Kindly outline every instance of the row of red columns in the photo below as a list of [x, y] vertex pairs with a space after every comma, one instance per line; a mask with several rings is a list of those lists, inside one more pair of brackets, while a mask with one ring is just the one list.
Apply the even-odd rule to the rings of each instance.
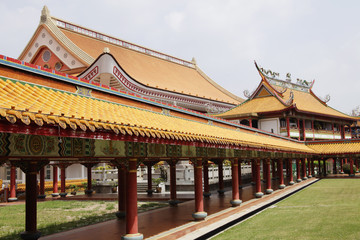
[[[66, 168], [70, 165], [66, 164], [61, 164], [57, 165], [53, 165], [53, 192], [51, 195], [54, 197], [61, 195], [63, 197], [67, 195], [66, 190]], [[8, 201], [17, 201], [16, 194], [16, 166], [11, 165], [10, 174], [10, 196]], [[45, 191], [45, 167], [42, 167], [39, 172], [39, 180], [40, 178], [39, 188], [37, 187], [34, 189], [38, 189], [37, 194], [37, 198], [46, 198]], [[83, 165], [87, 167], [87, 188], [84, 193], [90, 194], [94, 191], [90, 188], [92, 187], [91, 179], [92, 181], [91, 172], [91, 168], [96, 164], [92, 163], [87, 163]], [[61, 170], [61, 191], [59, 195], [58, 188], [58, 168], [62, 169]]]
[[[10, 192], [10, 196], [9, 200], [12, 201], [16, 200], [15, 179], [15, 175], [16, 167], [12, 165], [11, 169]], [[58, 179], [57, 166], [53, 164], [53, 196], [58, 196]], [[66, 195], [65, 188], [65, 180], [66, 176], [65, 171], [67, 165], [60, 165], [61, 173], [61, 192], [64, 197]], [[84, 164], [87, 168], [88, 180], [86, 192], [87, 194], [91, 194], [93, 191], [91, 188], [91, 167], [95, 164]], [[224, 185], [222, 173], [222, 161], [218, 162], [219, 166], [219, 193], [223, 195], [224, 189]], [[44, 167], [40, 171], [40, 182], [39, 197], [44, 197]], [[299, 169], [301, 168], [297, 167], [298, 171], [297, 175], [298, 176], [298, 181], [302, 179], [304, 180], [307, 179], [306, 174], [306, 165], [305, 161], [302, 161], [302, 177], [300, 177]], [[151, 167], [153, 164], [148, 165], [148, 170], [148, 181], [149, 187], [148, 193], [152, 194], [151, 185]], [[313, 162], [308, 160], [308, 176], [311, 177], [313, 173]], [[204, 190], [204, 197], [210, 195], [208, 181], [205, 181]], [[204, 179], [208, 179], [208, 164], [204, 164]], [[175, 189], [176, 187], [175, 180], [174, 178], [170, 180], [170, 188]], [[173, 172], [170, 176], [175, 176], [175, 164], [170, 164], [172, 173]], [[171, 199], [176, 201], [176, 191], [173, 189]], [[275, 161], [272, 161], [273, 176], [275, 176]], [[256, 168], [252, 171], [254, 180], [255, 181], [257, 169]], [[238, 175], [241, 176], [241, 168], [238, 168]], [[266, 173], [267, 164], [264, 164], [264, 169]], [[241, 187], [242, 183], [239, 177], [239, 186]], [[255, 160], [252, 164], [257, 164]], [[341, 168], [342, 166], [343, 159], [341, 162]]]
[[[126, 234], [122, 239], [143, 239], [142, 234], [138, 233], [137, 196], [137, 158], [127, 160], [127, 166], [124, 164], [118, 164], [118, 181], [119, 185], [118, 198], [119, 210], [116, 216], [121, 217], [126, 216]], [[36, 221], [36, 204], [37, 192], [32, 190], [37, 188], [37, 179], [36, 175], [38, 171], [42, 171], [43, 167], [40, 162], [32, 161], [28, 161], [28, 166], [22, 169], [26, 175], [26, 224], [25, 231], [22, 235], [23, 239], [28, 239], [30, 235], [34, 237], [30, 239], [36, 239], [41, 235], [37, 232]], [[202, 172], [203, 168], [207, 171], [208, 164], [207, 160], [203, 161], [203, 159], [193, 159], [194, 167], [194, 171], [195, 211], [193, 215], [195, 220], [202, 220], [206, 218], [207, 214], [204, 210], [203, 197]], [[241, 182], [241, 162], [237, 159], [231, 159], [232, 173], [232, 197], [231, 204], [235, 207], [241, 204], [239, 189]], [[307, 162], [310, 169], [306, 172], [306, 159], [302, 159], [300, 165], [300, 160], [296, 160], [297, 178], [297, 182], [307, 178], [306, 173], [310, 177], [313, 172], [313, 165], [312, 161]], [[256, 193], [258, 197], [262, 197], [260, 168], [261, 162], [260, 158], [252, 161], [255, 174]], [[266, 182], [266, 194], [272, 193], [270, 167], [271, 159], [264, 160], [263, 171]], [[176, 161], [170, 162], [170, 172], [171, 192], [175, 192], [171, 194], [171, 200], [176, 200]], [[277, 165], [277, 172], [273, 166], [273, 178], [277, 176], [280, 181], [279, 189], [285, 187], [284, 183], [283, 166], [283, 159], [278, 159], [276, 163]], [[286, 160], [287, 172], [290, 178], [290, 182], [293, 182], [292, 165], [292, 160]], [[209, 192], [208, 185], [208, 177], [204, 172], [204, 192]], [[224, 190], [222, 175], [222, 170], [219, 174], [219, 189]], [[62, 180], [65, 180], [65, 173], [66, 165], [60, 165]], [[65, 193], [64, 182], [66, 181], [61, 181], [61, 192]], [[219, 170], [222, 169], [223, 160], [218, 160]], [[91, 165], [87, 165], [90, 172], [89, 176], [91, 180]], [[54, 180], [54, 188], [58, 185]], [[354, 161], [350, 158], [350, 165]], [[57, 168], [54, 165], [54, 171], [55, 173]], [[88, 185], [91, 186], [91, 181], [88, 181]], [[57, 172], [55, 178], [57, 180]]]

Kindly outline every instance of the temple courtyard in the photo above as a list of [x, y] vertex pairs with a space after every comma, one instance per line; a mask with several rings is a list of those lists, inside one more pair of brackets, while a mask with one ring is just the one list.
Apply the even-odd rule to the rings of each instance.
[[[251, 184], [245, 185], [241, 191], [243, 203], [240, 208], [231, 208], [228, 203], [231, 198], [231, 191], [227, 191], [223, 197], [219, 197], [214, 191], [210, 199], [205, 199], [204, 206], [210, 215], [205, 221], [195, 222], [189, 222], [193, 208], [193, 200], [189, 200], [192, 196], [184, 193], [184, 202], [175, 207], [169, 207], [164, 201], [167, 197], [165, 193], [157, 197], [162, 201], [154, 207], [162, 207], [151, 211], [151, 206], [147, 209], [139, 205], [140, 213], [141, 209], [148, 210], [139, 214], [139, 227], [145, 238], [154, 239], [207, 239], [206, 233], [259, 209], [266, 208], [266, 209], [217, 235], [214, 239], [360, 239], [359, 220], [357, 210], [360, 205], [359, 199], [360, 195], [359, 189], [360, 183], [358, 178], [352, 179], [323, 179], [319, 181], [315, 177], [281, 190], [276, 190], [272, 195], [267, 195], [260, 199], [253, 199], [255, 189]], [[39, 229], [45, 236], [40, 239], [119, 239], [125, 233], [125, 220], [111, 220], [117, 203], [113, 201], [90, 201], [79, 195], [74, 202], [69, 196], [67, 201], [56, 200], [38, 203]], [[17, 239], [22, 229], [25, 216], [24, 205], [20, 202], [15, 205], [10, 204], [0, 207], [0, 218], [2, 229], [0, 239]], [[112, 193], [107, 196], [99, 194], [97, 199], [113, 199]], [[6, 211], [17, 212], [16, 217], [12, 214], [6, 214]], [[68, 231], [68, 225], [73, 225], [76, 229]], [[18, 229], [12, 233], [3, 230]], [[90, 223], [97, 223], [84, 227], [80, 227]], [[56, 234], [46, 235], [52, 232], [60, 232]], [[17, 211], [8, 208], [19, 208]], [[141, 201], [141, 193], [138, 200]], [[275, 200], [276, 204], [271, 205]], [[106, 222], [98, 223], [101, 220]]]

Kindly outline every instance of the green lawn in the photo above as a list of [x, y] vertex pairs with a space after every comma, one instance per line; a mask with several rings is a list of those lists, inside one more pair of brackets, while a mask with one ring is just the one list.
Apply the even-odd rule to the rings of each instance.
[[[117, 210], [117, 202], [113, 201], [59, 201], [50, 201], [38, 203], [38, 230], [42, 232], [42, 236], [71, 229], [78, 227], [92, 224], [116, 218], [115, 213]], [[25, 225], [25, 204], [16, 205], [0, 207], [0, 239], [20, 239], [19, 234], [24, 231]], [[151, 202], [139, 202], [138, 207], [139, 212], [145, 211], [169, 205], [167, 203]]]
[[283, 239], [300, 240], [312, 239], [316, 240], [323, 239], [332, 239], [336, 240], [347, 239], [360, 239], [360, 217], [359, 213], [360, 205], [360, 180], [356, 179], [326, 179], [318, 182], [271, 207], [217, 236], [213, 239], [225, 240], [242, 239]]

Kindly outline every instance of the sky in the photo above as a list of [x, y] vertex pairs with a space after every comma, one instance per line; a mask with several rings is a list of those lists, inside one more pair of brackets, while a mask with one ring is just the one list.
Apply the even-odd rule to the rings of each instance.
[[286, 73], [290, 72], [294, 83], [298, 78], [310, 81], [315, 80], [313, 91], [322, 99], [328, 94], [332, 97], [327, 105], [348, 114], [360, 104], [360, 13], [360, 0], [258, 0], [254, 1], [244, 0], [184, 0], [180, 1], [166, 0], [85, 0], [63, 0], [59, 1], [29, 0], [6, 1], [0, 0], [0, 33], [0, 54], [17, 58], [25, 47], [38, 26], [42, 8], [46, 4], [52, 16], [158, 51], [189, 61], [194, 57], [199, 67], [211, 78], [226, 89], [244, 99], [243, 90], [253, 92], [261, 80], [254, 66], [254, 60], [262, 67], [279, 73], [285, 79]]

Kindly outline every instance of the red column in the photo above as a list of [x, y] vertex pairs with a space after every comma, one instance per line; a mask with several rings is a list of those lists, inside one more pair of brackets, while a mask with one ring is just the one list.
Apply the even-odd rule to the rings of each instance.
[[313, 140], [315, 140], [315, 131], [314, 126], [314, 122], [312, 119], [312, 128], [313, 136]]
[[238, 161], [238, 181], [239, 189], [243, 188], [242, 187], [242, 168], [241, 164], [242, 162], [240, 158]]
[[337, 174], [336, 163], [336, 158], [333, 158], [333, 174]]
[[344, 173], [343, 170], [343, 160], [342, 158], [340, 163], [341, 171], [340, 173], [343, 174]]
[[272, 179], [276, 179], [277, 178], [276, 173], [276, 168], [275, 164], [276, 164], [275, 160], [272, 160]]
[[318, 160], [318, 173], [319, 177], [320, 177], [322, 173], [321, 164], [321, 160]]
[[284, 180], [283, 169], [283, 159], [279, 159], [278, 161], [279, 179], [280, 179], [279, 183], [280, 185], [279, 184], [279, 189], [281, 189], [285, 188]]
[[260, 173], [261, 175], [260, 168], [261, 160], [259, 159], [255, 159], [257, 160], [253, 160], [256, 174], [256, 190], [255, 197], [260, 198], [264, 195], [262, 191], [261, 190], [261, 178]]
[[306, 175], [306, 158], [305, 158], [303, 159], [302, 160], [302, 168], [303, 172], [302, 173], [302, 178], [303, 180], [307, 180], [308, 179]]
[[290, 137], [290, 122], [288, 117], [286, 118], [287, 130], [287, 136]]
[[10, 198], [9, 196], [8, 201], [16, 201], [18, 200], [16, 196], [16, 167], [12, 165], [11, 164], [10, 171]]
[[300, 160], [298, 159], [296, 159], [296, 163], [297, 177], [297, 182], [301, 182], [302, 180], [300, 174], [301, 170], [300, 172]]
[[90, 194], [93, 192], [92, 189], [92, 167], [93, 166], [89, 165], [87, 167], [87, 193]]
[[286, 177], [290, 176], [289, 175], [289, 167], [288, 160], [286, 160], [283, 162], [285, 165], [286, 173]]
[[126, 170], [124, 166], [125, 165], [119, 165], [117, 166], [118, 168], [118, 212], [117, 210], [116, 215], [118, 218], [122, 218], [126, 216]]
[[147, 163], [146, 162], [147, 168], [147, 174], [148, 172], [147, 179], [147, 193], [148, 195], [152, 195], [153, 191], [152, 186], [152, 166], [153, 166], [151, 162]]
[[251, 168], [252, 176], [252, 180], [251, 184], [255, 185], [256, 181], [256, 168], [255, 163], [252, 159], [251, 161]]
[[54, 198], [55, 197], [59, 196], [58, 189], [58, 167], [55, 165], [53, 165], [53, 193], [51, 194]]
[[299, 133], [299, 137], [298, 138], [299, 142], [301, 139], [301, 132], [300, 123], [300, 119], [297, 119], [297, 125]]
[[67, 193], [66, 192], [66, 181], [65, 183], [66, 175], [66, 167], [67, 166], [63, 165], [58, 166], [60, 167], [61, 173], [61, 191], [60, 196], [62, 197], [66, 197]]
[[252, 119], [251, 118], [247, 121], [249, 121], [249, 126], [252, 127]]
[[205, 159], [203, 167], [204, 181], [204, 191], [203, 196], [208, 198], [209, 197], [211, 196], [209, 185], [209, 179], [208, 175], [209, 177], [208, 165], [208, 161], [206, 160]]
[[40, 238], [41, 234], [37, 230], [37, 192], [34, 190], [37, 189], [37, 162], [29, 162], [27, 168], [22, 170], [26, 173], [26, 179], [25, 202], [26, 200], [25, 209], [25, 232], [21, 233], [21, 239], [36, 239]]
[[92, 170], [93, 164], [89, 163], [83, 165], [87, 168], [87, 188], [84, 193], [89, 195], [93, 193], [92, 186]]
[[266, 166], [264, 170], [265, 171], [266, 171], [264, 175], [265, 175], [266, 179], [266, 186], [267, 184], [266, 190], [266, 194], [271, 194], [273, 191], [271, 184], [271, 180], [270, 167], [270, 161], [271, 161], [270, 159], [266, 159], [265, 162], [265, 166]]
[[293, 185], [294, 184], [293, 177], [293, 167], [292, 169], [293, 160], [291, 159], [286, 160], [288, 161], [289, 170], [289, 174], [290, 178], [289, 181], [289, 185]]
[[[194, 165], [194, 169], [195, 191], [195, 213], [192, 214], [192, 217], [196, 220], [203, 220], [206, 218], [207, 214], [204, 210], [203, 203], [202, 184], [202, 160], [200, 159], [195, 159]], [[222, 166], [222, 162], [221, 160], [221, 164]]]
[[303, 133], [304, 139], [302, 140], [306, 141], [306, 131], [305, 124], [305, 120], [304, 118], [302, 124], [303, 122]]
[[234, 208], [240, 205], [242, 201], [240, 200], [239, 195], [238, 175], [238, 159], [233, 159], [232, 162], [232, 199], [230, 202]]
[[137, 202], [137, 158], [133, 158], [128, 160], [128, 168], [126, 184], [126, 235], [122, 237], [125, 239], [143, 239], [143, 235], [139, 233], [138, 232], [138, 225]]
[[350, 158], [349, 165], [350, 163], [350, 176], [354, 176], [355, 175], [353, 169], [353, 158]]
[[45, 167], [42, 167], [40, 170], [40, 182], [39, 193], [38, 198], [41, 198], [42, 199], [46, 197], [45, 192]]
[[224, 189], [223, 172], [223, 160], [218, 160], [218, 168], [219, 184], [219, 189], [218, 191], [219, 195], [224, 195], [225, 190]]
[[312, 178], [311, 167], [311, 163], [310, 159], [307, 159], [308, 163], [308, 178]]
[[323, 160], [323, 164], [324, 174], [325, 177], [327, 175], [326, 164], [326, 160]]
[[177, 161], [171, 161], [169, 162], [170, 168], [170, 199], [169, 204], [172, 206], [178, 206], [176, 205], [180, 202], [177, 200], [176, 185], [176, 165]]
[[311, 162], [311, 168], [312, 176], [316, 177], [315, 176], [315, 172], [314, 165], [314, 160], [310, 160]]

